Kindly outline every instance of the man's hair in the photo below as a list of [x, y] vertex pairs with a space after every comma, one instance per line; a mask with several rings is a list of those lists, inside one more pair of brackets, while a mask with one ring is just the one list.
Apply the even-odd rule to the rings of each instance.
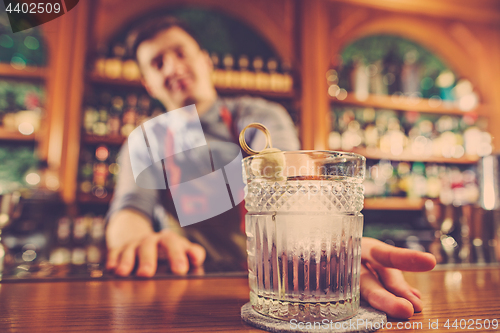
[[136, 29], [132, 30], [127, 39], [127, 43], [130, 51], [130, 55], [137, 60], [137, 50], [141, 44], [145, 41], [153, 39], [157, 34], [170, 28], [177, 27], [183, 30], [188, 34], [195, 40], [198, 45], [201, 45], [195, 33], [186, 22], [172, 16], [165, 16], [167, 17], [162, 17], [151, 20], [146, 23], [139, 26]]

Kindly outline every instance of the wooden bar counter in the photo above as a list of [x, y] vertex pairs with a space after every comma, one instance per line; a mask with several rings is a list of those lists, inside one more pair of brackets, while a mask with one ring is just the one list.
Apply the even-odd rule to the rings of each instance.
[[[4, 282], [0, 284], [0, 332], [99, 332], [103, 331], [122, 332], [136, 331], [153, 332], [263, 332], [244, 323], [240, 318], [240, 307], [248, 302], [249, 290], [246, 275], [234, 275], [229, 277], [157, 278], [147, 280], [139, 279], [101, 279], [82, 281], [36, 281]], [[406, 278], [414, 286], [421, 290], [423, 295], [424, 311], [415, 315], [405, 324], [422, 322], [422, 327], [413, 331], [460, 331], [491, 332], [500, 331], [500, 326], [495, 330], [491, 325], [489, 330], [479, 329], [476, 323], [486, 323], [485, 319], [500, 321], [500, 268], [495, 267], [456, 268], [442, 268], [426, 273], [407, 273]], [[396, 329], [396, 325], [400, 320], [388, 318], [393, 324], [393, 329], [383, 328], [380, 332], [405, 331], [409, 329]], [[468, 329], [460, 330], [460, 319], [466, 319]], [[429, 321], [434, 323], [439, 320], [438, 329], [429, 329]], [[454, 319], [458, 319], [456, 328], [452, 327]], [[443, 327], [448, 319], [450, 328]]]

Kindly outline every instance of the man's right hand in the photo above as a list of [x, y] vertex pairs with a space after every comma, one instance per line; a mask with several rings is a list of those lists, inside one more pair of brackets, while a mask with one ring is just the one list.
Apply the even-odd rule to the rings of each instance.
[[150, 277], [156, 273], [158, 258], [163, 256], [168, 260], [172, 273], [181, 275], [186, 274], [190, 267], [199, 267], [203, 264], [206, 254], [204, 248], [197, 244], [193, 243], [171, 230], [166, 230], [159, 232], [154, 232], [150, 223], [144, 215], [131, 210], [123, 210], [113, 214], [110, 220], [106, 232], [108, 248], [108, 255], [106, 268], [113, 271], [119, 276], [129, 276], [138, 260], [137, 276]]

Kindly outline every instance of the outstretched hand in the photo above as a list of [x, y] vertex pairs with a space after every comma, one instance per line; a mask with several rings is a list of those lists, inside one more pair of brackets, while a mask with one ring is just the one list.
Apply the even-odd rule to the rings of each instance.
[[108, 252], [108, 258], [106, 266], [107, 270], [114, 270], [115, 274], [122, 276], [126, 276], [130, 275], [137, 261], [137, 270], [136, 275], [142, 277], [150, 277], [154, 276], [157, 270], [157, 265], [159, 257], [165, 257], [168, 261], [172, 273], [179, 275], [186, 275], [190, 268], [196, 268], [201, 267], [205, 259], [205, 249], [170, 230], [165, 230], [157, 233], [152, 233], [144, 237], [129, 242], [121, 247], [110, 249]]
[[419, 272], [428, 271], [434, 268], [436, 264], [436, 259], [432, 254], [406, 249], [394, 247], [375, 239], [364, 237], [362, 240], [361, 287], [361, 297], [365, 300], [373, 307], [382, 311], [386, 312], [389, 316], [397, 318], [409, 318], [416, 312], [422, 311], [423, 306], [420, 292], [416, 289], [411, 287], [406, 281], [403, 276], [402, 271], [406, 271]]

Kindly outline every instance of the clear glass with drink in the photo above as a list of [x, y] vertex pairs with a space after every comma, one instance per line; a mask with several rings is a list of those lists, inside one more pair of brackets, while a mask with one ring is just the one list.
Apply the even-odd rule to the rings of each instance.
[[365, 157], [356, 154], [327, 151], [304, 151], [284, 152], [272, 151], [254, 155], [243, 159], [243, 171], [246, 188], [245, 206], [247, 210], [246, 225], [250, 294], [250, 302], [257, 312], [272, 317], [285, 320], [295, 319], [305, 321], [328, 319], [336, 321], [354, 316], [359, 308], [360, 290], [361, 241], [364, 216], [360, 212], [363, 207], [363, 182], [365, 171]]

